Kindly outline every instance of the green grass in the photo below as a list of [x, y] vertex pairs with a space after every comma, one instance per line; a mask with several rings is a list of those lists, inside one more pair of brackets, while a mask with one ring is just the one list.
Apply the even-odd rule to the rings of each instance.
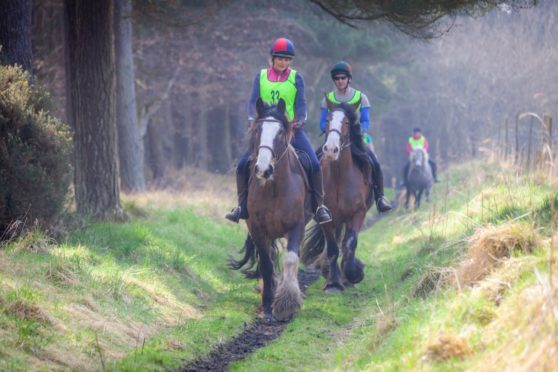
[[[485, 330], [499, 314], [499, 310], [494, 303], [468, 289], [460, 293], [454, 288], [442, 289], [418, 298], [412, 296], [413, 290], [424, 275], [454, 265], [464, 254], [468, 239], [475, 230], [490, 223], [501, 223], [518, 218], [533, 221], [542, 235], [549, 232], [550, 220], [549, 206], [552, 190], [549, 186], [534, 183], [527, 178], [505, 178], [498, 167], [481, 164], [469, 164], [453, 170], [445, 181], [435, 187], [431, 203], [417, 211], [407, 212], [400, 209], [360, 235], [358, 255], [366, 264], [366, 276], [363, 282], [341, 294], [329, 294], [319, 290], [324, 280], [310, 288], [303, 310], [289, 326], [282, 337], [266, 348], [258, 350], [246, 360], [235, 363], [232, 370], [286, 371], [293, 370], [444, 370], [464, 369], [492, 348], [497, 348], [497, 343], [487, 345], [482, 337]], [[463, 335], [474, 352], [473, 356], [439, 361], [425, 359], [427, 347], [439, 334]], [[533, 267], [545, 272], [548, 268], [548, 257], [540, 253], [525, 265], [506, 298], [513, 298], [512, 293], [519, 293], [522, 288], [535, 282]], [[479, 167], [482, 174], [477, 178]]]
[[[458, 264], [465, 254], [469, 238], [483, 227], [516, 221], [534, 229], [545, 240], [551, 234], [553, 214], [552, 202], [558, 199], [558, 194], [549, 186], [530, 177], [517, 177], [507, 169], [484, 163], [473, 163], [460, 166], [446, 173], [442, 183], [435, 185], [430, 203], [415, 211], [396, 210], [359, 236], [358, 255], [366, 264], [364, 282], [337, 294], [322, 292], [323, 278], [308, 288], [303, 307], [278, 339], [229, 368], [234, 371], [347, 370], [459, 370], [482, 367], [487, 359], [504, 368], [506, 364], [495, 357], [505, 349], [522, 356], [525, 345], [534, 343], [528, 336], [514, 343], [509, 336], [517, 325], [517, 332], [528, 334], [524, 318], [537, 319], [534, 300], [525, 305], [525, 297], [537, 282], [535, 271], [544, 277], [548, 271], [548, 251], [541, 247], [529, 256], [517, 253], [477, 288], [442, 287], [437, 289], [418, 285]], [[195, 206], [167, 208], [146, 207], [129, 200], [126, 205], [134, 217], [132, 222], [92, 224], [74, 232], [61, 244], [55, 244], [36, 229], [0, 250], [0, 370], [59, 369], [160, 370], [173, 369], [208, 352], [214, 344], [223, 342], [244, 329], [244, 323], [252, 321], [259, 303], [259, 295], [254, 291], [255, 283], [226, 268], [226, 258], [242, 245], [245, 234], [243, 227], [212, 218]], [[433, 347], [441, 335], [462, 340], [470, 347], [470, 355], [437, 361]], [[523, 318], [513, 309], [526, 309]]]
[[[178, 367], [185, 360], [206, 351], [216, 342], [233, 334], [252, 319], [259, 301], [251, 283], [226, 268], [226, 257], [243, 244], [244, 231], [236, 225], [222, 224], [196, 214], [190, 208], [166, 211], [152, 210], [147, 219], [137, 219], [130, 223], [110, 223], [94, 224], [72, 234], [65, 243], [57, 245], [48, 241], [36, 231], [0, 251], [0, 351], [0, 369], [53, 368], [64, 364], [76, 368], [90, 367], [101, 368], [103, 363], [107, 368], [127, 370], [139, 368], [153, 369]], [[31, 310], [17, 314], [14, 305], [20, 301], [20, 307], [36, 307], [45, 318], [34, 319]], [[40, 249], [35, 248], [37, 242], [42, 244]]]

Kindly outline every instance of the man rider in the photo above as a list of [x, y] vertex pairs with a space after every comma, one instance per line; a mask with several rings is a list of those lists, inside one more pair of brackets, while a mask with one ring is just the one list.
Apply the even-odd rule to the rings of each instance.
[[[255, 108], [258, 97], [268, 103], [277, 104], [280, 98], [284, 100], [286, 105], [286, 115], [293, 128], [293, 138], [291, 142], [294, 148], [307, 154], [311, 162], [312, 168], [312, 174], [309, 180], [313, 198], [313, 204], [316, 209], [315, 216], [318, 223], [322, 224], [333, 220], [330, 211], [324, 204], [324, 196], [322, 174], [320, 164], [306, 135], [303, 126], [306, 119], [306, 105], [304, 91], [304, 81], [302, 75], [289, 67], [290, 63], [295, 55], [294, 45], [289, 39], [279, 38], [274, 43], [271, 49], [271, 66], [258, 72], [254, 78], [252, 90], [248, 105], [249, 123], [253, 123], [256, 115]], [[248, 160], [251, 153], [247, 150], [240, 159], [237, 168], [237, 188], [239, 205], [226, 215], [226, 218], [234, 222], [248, 218], [247, 207], [247, 199], [249, 175], [249, 169]]]
[[[429, 144], [427, 139], [422, 133], [422, 129], [416, 126], [413, 130], [413, 136], [409, 137], [407, 144], [407, 153], [409, 156], [413, 149], [423, 149], [428, 155]], [[435, 162], [428, 157], [434, 180], [434, 182], [440, 182], [437, 178], [437, 167]], [[410, 164], [407, 162], [404, 169], [404, 180], [406, 185]]]
[[[354, 104], [360, 101], [360, 105], [358, 109], [360, 119], [361, 131], [364, 143], [368, 145], [373, 141], [368, 133], [368, 129], [370, 124], [369, 114], [370, 104], [366, 95], [360, 91], [349, 86], [352, 80], [352, 68], [346, 61], [339, 61], [333, 67], [330, 73], [335, 89], [327, 94], [327, 99], [335, 104], [345, 103]], [[372, 168], [372, 182], [377, 209], [380, 212], [386, 212], [392, 209], [391, 205], [384, 195], [383, 174], [380, 164], [376, 155], [369, 146], [365, 146]], [[326, 122], [328, 111], [326, 99], [324, 98], [322, 102], [322, 112], [320, 124], [321, 131], [325, 131], [327, 123]]]

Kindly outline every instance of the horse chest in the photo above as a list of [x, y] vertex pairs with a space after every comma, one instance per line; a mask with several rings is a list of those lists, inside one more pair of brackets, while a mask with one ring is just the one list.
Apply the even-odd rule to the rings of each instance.
[[[264, 229], [268, 235], [275, 237], [281, 237], [298, 223], [304, 219], [304, 193], [300, 192], [300, 185], [292, 184], [269, 183], [265, 185], [254, 185], [250, 188], [248, 198], [248, 211], [250, 218], [250, 225], [255, 228]], [[296, 191], [294, 186], [299, 186], [298, 191]]]

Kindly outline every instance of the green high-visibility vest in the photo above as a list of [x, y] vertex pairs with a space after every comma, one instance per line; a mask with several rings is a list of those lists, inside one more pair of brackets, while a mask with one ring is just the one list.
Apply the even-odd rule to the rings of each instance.
[[425, 138], [426, 137], [422, 136], [418, 139], [415, 139], [415, 138], [411, 136], [408, 141], [412, 149], [421, 148], [419, 149], [424, 149], [425, 142]]
[[[346, 103], [351, 105], [354, 104], [360, 100], [362, 95], [361, 91], [355, 89], [355, 91], [353, 97], [348, 101]], [[343, 102], [336, 99], [334, 91], [330, 91], [327, 95], [329, 101], [330, 101], [335, 104], [339, 104]], [[360, 110], [361, 106], [361, 104], [360, 103], [357, 109], [358, 110]]]
[[297, 91], [295, 78], [296, 76], [296, 71], [291, 69], [291, 71], [287, 79], [281, 82], [273, 82], [268, 80], [267, 73], [267, 69], [262, 69], [260, 73], [260, 95], [261, 99], [269, 104], [276, 105], [279, 101], [279, 99], [284, 99], [286, 106], [286, 114], [289, 121], [294, 120], [294, 104]]

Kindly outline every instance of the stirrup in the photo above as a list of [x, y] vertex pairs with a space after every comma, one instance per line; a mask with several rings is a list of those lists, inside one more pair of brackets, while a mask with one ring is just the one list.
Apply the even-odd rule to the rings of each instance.
[[332, 221], [332, 218], [331, 213], [328, 208], [324, 205], [320, 205], [316, 210], [315, 215], [316, 220], [318, 224], [322, 224], [327, 223]]

